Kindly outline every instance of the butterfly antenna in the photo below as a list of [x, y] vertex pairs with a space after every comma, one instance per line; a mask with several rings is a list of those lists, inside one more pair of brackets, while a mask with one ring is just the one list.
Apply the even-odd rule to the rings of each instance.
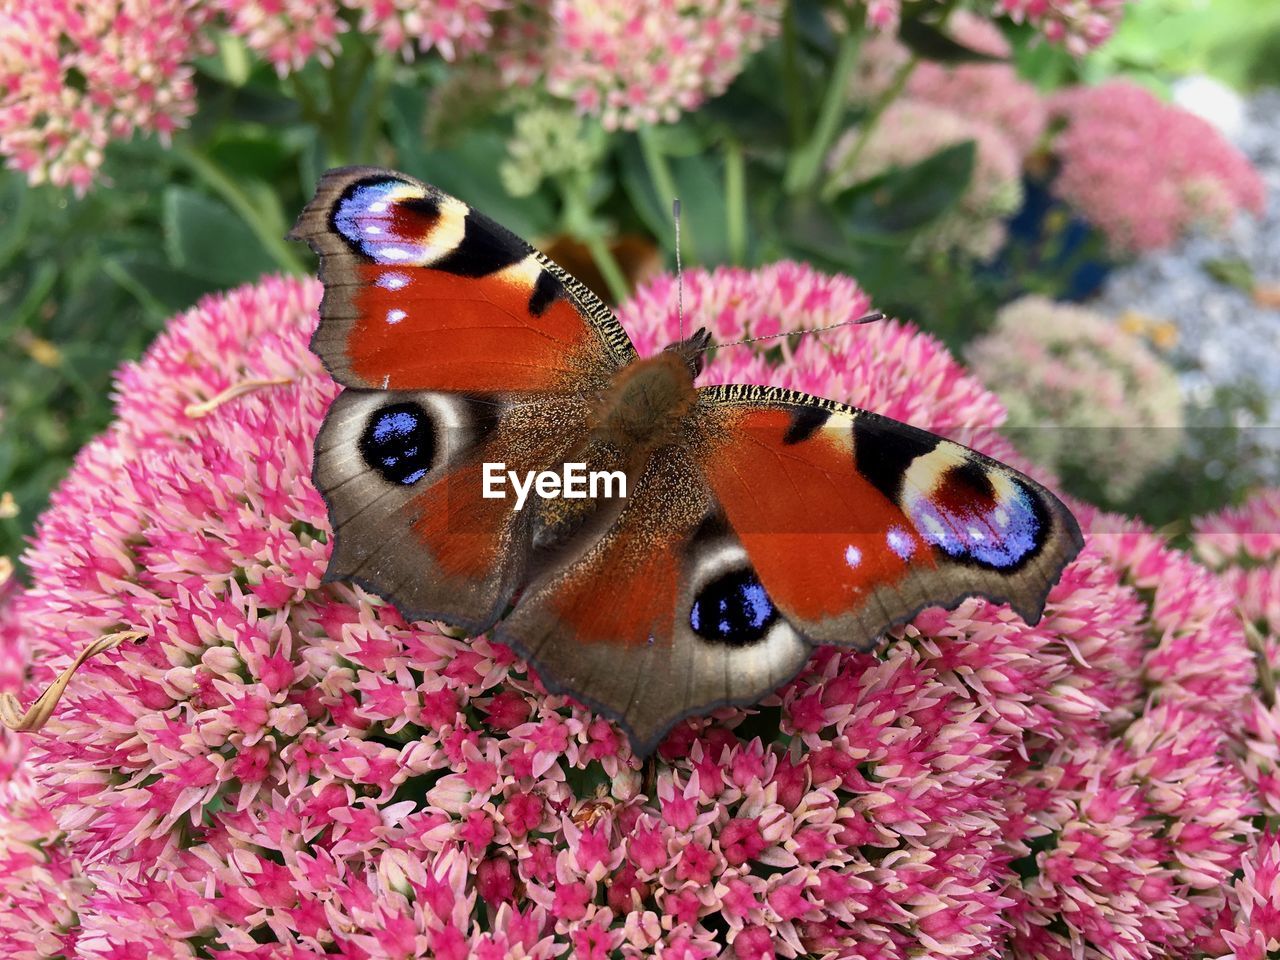
[[683, 284], [681, 258], [680, 235], [681, 204], [678, 197], [673, 200], [672, 209], [674, 221], [675, 241], [674, 239], [677, 281], [678, 336], [677, 340], [683, 340], [683, 306], [682, 302]]
[[805, 328], [768, 335], [745, 338], [740, 340], [723, 343], [712, 343], [698, 352], [713, 349], [787, 337], [797, 337], [805, 335], [828, 331], [851, 325], [859, 325], [884, 319], [885, 315], [880, 312], [874, 312], [856, 319], [819, 327]]

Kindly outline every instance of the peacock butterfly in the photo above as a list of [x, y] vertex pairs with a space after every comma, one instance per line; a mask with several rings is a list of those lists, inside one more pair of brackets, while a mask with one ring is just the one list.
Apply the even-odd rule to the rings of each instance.
[[[798, 673], [816, 643], [870, 649], [882, 634], [932, 605], [950, 607], [975, 594], [1006, 603], [1030, 623], [1040, 619], [1049, 589], [1083, 544], [1078, 525], [1066, 506], [1037, 482], [971, 449], [897, 421], [793, 390], [753, 385], [695, 387], [711, 336], [704, 330], [642, 359], [615, 317], [583, 284], [500, 225], [459, 200], [404, 174], [365, 166], [329, 170], [290, 235], [318, 252], [325, 291], [312, 347], [343, 389], [315, 439], [314, 480], [327, 502], [336, 539], [326, 578], [351, 580], [392, 601], [407, 617], [442, 620], [474, 635], [486, 631], [526, 656], [552, 690], [567, 692], [619, 721], [639, 754], [648, 754], [677, 720], [727, 704], [750, 704]], [[493, 493], [500, 468], [514, 478], [578, 468], [625, 479], [626, 492], [540, 488], [520, 508]]]

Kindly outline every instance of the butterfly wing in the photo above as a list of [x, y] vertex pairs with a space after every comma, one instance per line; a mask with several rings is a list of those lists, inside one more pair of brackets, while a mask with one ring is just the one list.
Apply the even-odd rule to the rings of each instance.
[[700, 389], [701, 450], [699, 465], [768, 594], [792, 625], [812, 641], [868, 647], [886, 630], [930, 606], [953, 607], [968, 596], [983, 596], [1009, 605], [1029, 623], [1039, 621], [1050, 588], [1084, 544], [1074, 516], [1052, 493], [1026, 476], [975, 451], [903, 423], [790, 390], [736, 385]]
[[533, 532], [534, 510], [515, 511], [509, 490], [506, 498], [485, 498], [485, 463], [500, 463], [521, 474], [570, 459], [573, 448], [585, 441], [585, 400], [573, 395], [470, 395], [435, 392], [345, 390], [334, 402], [315, 442], [314, 480], [327, 502], [336, 541], [325, 579], [350, 579], [393, 601], [407, 618], [444, 620], [479, 634], [499, 618], [524, 576]]
[[610, 373], [636, 357], [635, 350], [614, 316], [586, 287], [510, 231], [455, 198], [407, 175], [373, 167], [349, 167], [327, 171], [289, 236], [307, 242], [320, 257], [320, 277], [326, 287], [312, 347], [338, 382], [356, 388], [474, 392], [579, 392], [596, 388]]
[[648, 754], [676, 721], [723, 705], [753, 703], [800, 671], [812, 650], [795, 629], [773, 611], [751, 573], [744, 548], [725, 523], [711, 491], [686, 448], [677, 445], [657, 452], [609, 525], [599, 537], [585, 537], [577, 554], [549, 566], [524, 589], [513, 611], [494, 628], [493, 635], [530, 659], [550, 689], [569, 693], [619, 721], [639, 755]]

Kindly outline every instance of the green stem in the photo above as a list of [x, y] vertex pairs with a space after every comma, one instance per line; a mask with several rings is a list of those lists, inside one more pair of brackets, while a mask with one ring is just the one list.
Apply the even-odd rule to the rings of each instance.
[[622, 304], [630, 295], [629, 286], [623, 270], [607, 244], [602, 237], [596, 234], [590, 234], [580, 238], [587, 247], [596, 266], [600, 271], [609, 289], [610, 294], [615, 304]]
[[592, 215], [591, 206], [587, 199], [589, 192], [589, 179], [584, 175], [556, 177], [563, 204], [561, 216], [561, 229], [584, 244], [605, 281], [614, 302], [619, 305], [630, 296], [629, 285], [624, 272], [609, 247], [602, 229]]
[[280, 268], [290, 273], [301, 274], [308, 272], [285, 238], [283, 226], [264, 217], [260, 209], [238, 184], [210, 159], [184, 145], [175, 145], [172, 152], [201, 181], [228, 204], [248, 226]]
[[372, 154], [374, 142], [383, 113], [383, 103], [394, 73], [394, 60], [383, 54], [377, 54], [373, 64], [374, 79], [364, 116], [354, 158], [358, 162], [373, 162]]
[[298, 104], [304, 120], [314, 125], [319, 125], [322, 119], [322, 114], [318, 107], [315, 95], [306, 81], [303, 72], [293, 72], [286, 79], [287, 90], [291, 96]]
[[785, 8], [782, 27], [782, 65], [784, 94], [788, 109], [788, 124], [791, 144], [795, 149], [801, 145], [808, 122], [808, 100], [803, 94], [803, 86], [799, 68], [798, 35], [795, 19], [795, 4], [788, 3]]
[[[658, 144], [652, 127], [641, 127], [637, 132], [642, 154], [651, 183], [660, 202], [665, 199], [669, 205], [678, 197], [678, 188], [666, 156]], [[697, 258], [695, 237], [686, 224], [681, 225], [682, 247], [687, 260], [696, 262]]]
[[742, 146], [736, 139], [729, 137], [724, 141], [725, 160], [726, 230], [730, 259], [734, 265], [740, 266], [745, 263], [747, 253], [745, 163]]
[[852, 171], [856, 169], [857, 162], [867, 146], [871, 137], [889, 106], [901, 95], [911, 74], [919, 63], [918, 57], [913, 55], [898, 68], [888, 88], [878, 97], [865, 118], [859, 125], [857, 138], [850, 152], [841, 159], [841, 168]]
[[332, 160], [337, 165], [344, 165], [351, 162], [351, 153], [353, 148], [352, 109], [366, 71], [373, 57], [373, 52], [368, 43], [357, 39], [355, 49], [345, 67], [341, 59], [326, 73], [330, 94], [330, 116], [321, 129], [329, 134]]
[[836, 134], [848, 100], [848, 89], [861, 44], [862, 29], [856, 29], [850, 24], [841, 38], [833, 71], [823, 98], [815, 124], [808, 140], [803, 147], [794, 153], [784, 177], [784, 190], [791, 195], [809, 190], [816, 181], [827, 153]]

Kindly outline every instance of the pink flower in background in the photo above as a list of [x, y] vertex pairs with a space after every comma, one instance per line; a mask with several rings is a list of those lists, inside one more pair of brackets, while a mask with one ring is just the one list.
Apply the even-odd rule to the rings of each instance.
[[1051, 110], [1067, 124], [1053, 146], [1061, 166], [1052, 189], [1102, 231], [1116, 251], [1133, 253], [1164, 248], [1196, 225], [1224, 226], [1241, 210], [1260, 212], [1264, 201], [1264, 183], [1246, 158], [1206, 121], [1173, 105], [1163, 103], [1150, 92], [1125, 80], [1114, 80], [1096, 87], [1071, 88], [1051, 99]]
[[[986, 5], [989, 17], [1006, 16], [1018, 23], [1029, 22], [1046, 38], [1052, 42], [1062, 44], [1077, 57], [1101, 45], [1110, 38], [1128, 0], [992, 0]], [[896, 30], [900, 19], [902, 0], [865, 0], [867, 25], [878, 30]]]
[[333, 63], [333, 55], [339, 51], [338, 35], [346, 30], [346, 23], [340, 19], [336, 0], [214, 0], [215, 8], [226, 17], [231, 32], [244, 38], [248, 46], [273, 65], [280, 75], [301, 69], [313, 57], [327, 66]]
[[202, 7], [184, 0], [11, 0], [0, 12], [0, 152], [34, 184], [48, 182], [84, 193], [101, 163], [108, 141], [129, 139], [135, 132], [154, 133], [165, 139], [195, 111], [191, 61], [201, 49], [200, 32], [207, 16]]
[[[913, 98], [947, 108], [965, 116], [985, 122], [1001, 132], [1025, 157], [1036, 146], [1048, 123], [1048, 105], [1034, 86], [1018, 77], [1015, 67], [1008, 63], [967, 63], [951, 67], [926, 60], [919, 63], [908, 79], [906, 93]], [[948, 20], [947, 31], [963, 46], [994, 57], [1007, 58], [1013, 54], [1010, 45], [996, 25], [966, 10], [956, 10]]]
[[342, 0], [343, 5], [360, 13], [358, 28], [361, 32], [377, 37], [378, 44], [386, 51], [399, 54], [411, 59], [416, 51], [425, 53], [435, 48], [445, 60], [453, 61], [463, 54], [483, 49], [494, 32], [493, 15], [511, 6], [509, 0]]
[[1184, 439], [1181, 389], [1175, 371], [1138, 336], [1123, 330], [1115, 321], [1090, 309], [1031, 295], [1002, 306], [990, 332], [969, 342], [966, 355], [976, 375], [1002, 399], [1023, 450], [1035, 460], [1060, 473], [1072, 469], [1089, 474], [1105, 494], [1118, 501], [1126, 497], [1155, 469], [1170, 460], [1179, 450]]
[[[0, 610], [0, 638], [32, 665], [24, 703], [91, 638], [125, 623], [147, 635], [85, 664], [45, 729], [29, 736], [0, 808], [0, 929], [11, 957], [240, 956], [480, 957], [576, 955], [794, 957], [829, 951], [864, 957], [1192, 957], [1205, 938], [1234, 928], [1249, 888], [1229, 886], [1251, 846], [1251, 789], [1229, 750], [1252, 682], [1251, 656], [1218, 578], [1139, 525], [1080, 514], [1096, 532], [1052, 592], [1044, 620], [1030, 628], [1002, 606], [973, 599], [952, 612], [928, 609], [872, 655], [822, 648], [797, 678], [757, 706], [684, 722], [664, 742], [647, 776], [615, 726], [564, 697], [551, 697], [510, 650], [482, 639], [455, 641], [353, 587], [319, 582], [328, 557], [326, 509], [309, 482], [312, 438], [336, 389], [307, 348], [319, 284], [275, 279], [208, 300], [173, 321], [141, 362], [121, 371], [116, 422], [84, 451], [42, 518], [27, 558], [32, 583]], [[720, 351], [707, 378], [783, 381], [958, 435], [998, 422], [1002, 408], [929, 337], [888, 321], [794, 343], [785, 374], [744, 346]], [[686, 326], [710, 325], [720, 339], [860, 316], [868, 300], [853, 281], [785, 263], [763, 270], [686, 274]], [[626, 323], [647, 348], [675, 333], [674, 285], [661, 277], [625, 309]], [[192, 418], [184, 411], [238, 383], [282, 379]], [[1271, 859], [1255, 859], [1246, 880], [1262, 890]]]
[[721, 93], [741, 70], [745, 60], [778, 31], [782, 0], [697, 0], [687, 3], [637, 4], [621, 0], [552, 0], [550, 7], [550, 45], [544, 49], [547, 84], [552, 93], [573, 101], [582, 112], [599, 116], [607, 129], [633, 129], [639, 125], [674, 121], [682, 113], [696, 108], [708, 97]]
[[1021, 206], [1021, 155], [1013, 142], [991, 123], [941, 106], [905, 97], [893, 101], [862, 145], [862, 128], [852, 127], [835, 144], [828, 159], [832, 182], [836, 187], [845, 188], [892, 169], [915, 165], [945, 148], [971, 140], [976, 144], [975, 165], [969, 185], [955, 208], [925, 229], [914, 241], [923, 250], [958, 250], [978, 259], [990, 258], [999, 248], [1006, 234], [1005, 220]]

